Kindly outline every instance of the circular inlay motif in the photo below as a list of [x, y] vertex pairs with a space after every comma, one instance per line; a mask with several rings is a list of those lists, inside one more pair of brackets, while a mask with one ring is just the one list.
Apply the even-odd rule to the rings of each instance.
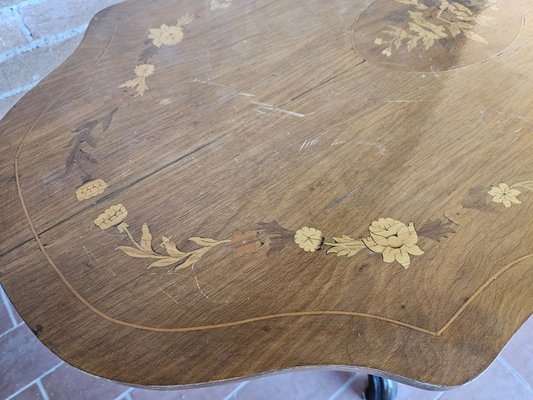
[[448, 70], [472, 64], [497, 55], [510, 45], [521, 29], [523, 18], [519, 0], [435, 0], [376, 0], [364, 11], [355, 23], [353, 35], [354, 49], [370, 62], [389, 68], [414, 71], [437, 71]]

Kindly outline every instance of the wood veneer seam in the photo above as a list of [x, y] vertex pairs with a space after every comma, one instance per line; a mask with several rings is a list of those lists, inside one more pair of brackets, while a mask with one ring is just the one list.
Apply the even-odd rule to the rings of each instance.
[[[162, 328], [146, 326], [116, 319], [99, 310], [86, 300], [72, 285], [51, 258], [43, 244], [27, 208], [23, 195], [19, 171], [19, 161], [21, 152], [26, 139], [32, 132], [38, 122], [58, 100], [78, 82], [84, 78], [85, 72], [54, 99], [35, 120], [30, 128], [22, 138], [15, 154], [15, 174], [17, 191], [25, 217], [39, 248], [47, 261], [68, 289], [79, 301], [96, 314], [102, 318], [116, 324], [136, 329], [166, 333], [180, 333], [205, 330], [233, 327], [250, 323], [280, 318], [331, 315], [369, 318], [392, 324], [439, 338], [467, 308], [477, 297], [503, 274], [522, 261], [533, 257], [533, 253], [521, 257], [511, 262], [503, 267], [483, 284], [462, 306], [439, 331], [433, 331], [400, 321], [385, 317], [365, 313], [344, 311], [307, 311], [272, 314], [224, 323], [180, 328]], [[94, 63], [95, 67], [107, 53], [116, 34], [118, 26], [117, 22], [110, 40], [103, 52]]]

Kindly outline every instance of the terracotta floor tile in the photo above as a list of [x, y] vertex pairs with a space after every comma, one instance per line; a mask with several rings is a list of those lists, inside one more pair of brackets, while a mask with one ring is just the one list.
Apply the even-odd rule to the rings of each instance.
[[4, 332], [13, 327], [13, 324], [10, 317], [6, 306], [0, 301], [0, 334], [4, 333]]
[[283, 400], [287, 399], [296, 400], [322, 400], [327, 399], [337, 391], [354, 374], [342, 372], [320, 371], [308, 371], [304, 372], [294, 372], [275, 375], [268, 377], [251, 380], [236, 396], [236, 400]]
[[500, 400], [504, 399], [515, 400], [533, 400], [533, 392], [528, 391], [526, 387], [520, 384], [509, 371], [504, 368], [497, 360], [487, 371], [474, 381], [462, 387], [444, 393], [438, 400]]
[[16, 325], [23, 321], [13, 307], [4, 291], [0, 285], [0, 334], [11, 328]]
[[44, 399], [37, 385], [38, 384], [34, 384], [16, 396], [9, 400], [44, 400]]
[[440, 396], [442, 392], [428, 391], [406, 385], [400, 384], [398, 386], [398, 395], [397, 400], [435, 400]]
[[[442, 392], [427, 391], [419, 389], [406, 385], [398, 384], [398, 396], [396, 400], [435, 400], [440, 396]], [[346, 390], [334, 398], [334, 400], [358, 400], [363, 399], [365, 388], [366, 390], [367, 380], [366, 376], [362, 375], [355, 379], [355, 380], [350, 386], [349, 390]]]
[[60, 360], [40, 343], [29, 329], [24, 324], [18, 328], [0, 338], [0, 398], [4, 399], [40, 376], [48, 370], [58, 364]]
[[171, 390], [147, 390], [135, 389], [130, 395], [133, 400], [222, 400], [240, 385], [240, 383], [233, 383], [231, 384], [227, 384], [195, 389]]
[[363, 374], [354, 374], [330, 396], [327, 398], [333, 400], [364, 400], [364, 392], [367, 386], [368, 382], [367, 376]]
[[66, 364], [65, 364], [43, 379], [43, 384], [51, 400], [92, 400], [96, 399], [101, 400], [113, 400], [128, 388], [125, 386], [86, 374]]
[[533, 317], [531, 317], [522, 327], [508, 344], [500, 356], [527, 381], [531, 388], [533, 385]]

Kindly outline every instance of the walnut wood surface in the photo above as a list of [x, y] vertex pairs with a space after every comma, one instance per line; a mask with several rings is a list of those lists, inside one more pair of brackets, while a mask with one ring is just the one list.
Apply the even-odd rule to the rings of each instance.
[[[21, 100], [0, 124], [1, 183], [0, 279], [15, 307], [42, 342], [66, 361], [92, 374], [133, 384], [165, 386], [206, 383], [307, 366], [367, 369], [430, 388], [461, 385], [483, 371], [533, 311], [533, 140], [533, 84], [529, 77], [533, 62], [532, 2], [468, 0], [444, 4], [437, 1], [263, 1], [133, 0], [103, 11], [94, 18], [80, 47], [63, 65]], [[400, 42], [392, 42], [390, 26], [403, 33]]]

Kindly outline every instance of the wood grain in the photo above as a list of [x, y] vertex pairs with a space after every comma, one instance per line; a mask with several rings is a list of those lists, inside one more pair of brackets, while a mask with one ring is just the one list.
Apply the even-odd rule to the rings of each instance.
[[[361, 23], [363, 17], [391, 19], [415, 35], [408, 16], [412, 2], [398, 1], [277, 2], [269, 1], [198, 2], [161, 0], [149, 3], [133, 0], [97, 14], [77, 52], [11, 110], [1, 124], [0, 175], [3, 183], [0, 242], [0, 280], [18, 311], [44, 344], [68, 362], [95, 375], [134, 384], [166, 386], [208, 383], [307, 366], [373, 371], [431, 389], [461, 385], [482, 372], [531, 313], [533, 274], [533, 178], [530, 80], [532, 28], [526, 21], [533, 8], [527, 4], [459, 1], [477, 16], [487, 13], [497, 21], [517, 21], [515, 32], [484, 34], [486, 44], [477, 39], [477, 27], [408, 51], [400, 46], [402, 65], [393, 65], [376, 40], [376, 24]], [[441, 3], [428, 0], [418, 4], [425, 21], [434, 22]]]

